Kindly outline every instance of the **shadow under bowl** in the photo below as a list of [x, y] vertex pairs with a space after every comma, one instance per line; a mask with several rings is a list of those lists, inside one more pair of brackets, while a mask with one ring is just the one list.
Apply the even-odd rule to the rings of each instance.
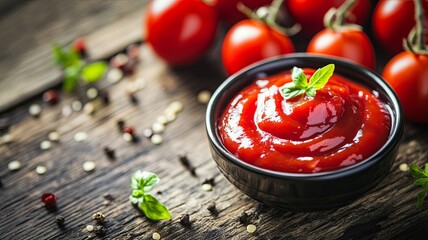
[[[221, 173], [236, 187], [249, 196], [268, 205], [283, 209], [298, 211], [309, 211], [340, 207], [353, 201], [379, 184], [387, 175], [396, 157], [403, 130], [403, 116], [398, 98], [390, 86], [377, 74], [370, 70], [347, 61], [336, 58], [311, 55], [300, 53], [290, 54], [270, 59], [250, 66], [230, 77], [219, 87], [213, 95], [208, 105], [206, 117], [206, 129], [209, 140], [211, 153]], [[370, 89], [377, 91], [380, 99], [387, 107], [391, 116], [391, 129], [387, 141], [376, 153], [364, 160], [354, 165], [333, 171], [316, 173], [290, 173], [267, 170], [247, 163], [234, 156], [225, 148], [220, 139], [218, 131], [218, 121], [223, 111], [235, 95], [241, 90], [249, 85], [259, 76], [270, 76], [291, 69], [295, 66], [303, 68], [319, 68], [331, 63], [335, 63], [335, 74], [341, 75]]]

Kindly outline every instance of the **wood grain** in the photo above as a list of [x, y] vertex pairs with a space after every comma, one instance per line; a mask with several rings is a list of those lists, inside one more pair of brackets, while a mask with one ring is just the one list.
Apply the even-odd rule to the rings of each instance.
[[[43, 112], [38, 120], [27, 115], [28, 104], [19, 106], [6, 114], [14, 123], [11, 133], [15, 138], [15, 142], [0, 147], [0, 166], [3, 185], [0, 189], [0, 239], [74, 239], [95, 238], [94, 233], [89, 233], [84, 229], [87, 224], [94, 224], [90, 215], [99, 210], [106, 215], [108, 232], [104, 239], [151, 239], [152, 233], [157, 232], [165, 239], [424, 239], [428, 233], [428, 204], [419, 209], [415, 207], [417, 189], [408, 173], [399, 171], [399, 163], [425, 163], [428, 156], [428, 128], [407, 124], [398, 157], [388, 177], [374, 190], [347, 206], [322, 212], [296, 213], [269, 208], [247, 197], [229, 183], [218, 171], [210, 155], [204, 127], [205, 106], [196, 102], [196, 94], [202, 89], [214, 90], [223, 79], [219, 66], [206, 59], [188, 69], [174, 70], [167, 67], [144, 46], [141, 50], [143, 60], [134, 78], [144, 78], [147, 87], [137, 94], [140, 101], [139, 105], [132, 105], [126, 96], [126, 85], [133, 79], [126, 79], [116, 85], [104, 87], [110, 91], [112, 104], [101, 108], [92, 116], [74, 112], [70, 117], [61, 117], [60, 107], [71, 102], [77, 96], [64, 96], [59, 106], [43, 106]], [[129, 203], [131, 174], [138, 169], [156, 172], [162, 180], [152, 192], [171, 209], [173, 217], [171, 221], [151, 222]], [[164, 134], [164, 142], [157, 147], [144, 138], [140, 143], [131, 144], [124, 141], [116, 128], [116, 121], [123, 118], [127, 124], [136, 127], [139, 133], [151, 125], [169, 103], [176, 100], [182, 101], [186, 105], [175, 121], [169, 124]], [[61, 132], [61, 141], [48, 151], [40, 150], [39, 145], [53, 128]], [[45, 192], [54, 192], [58, 198], [58, 208], [55, 212], [48, 211], [43, 207], [39, 197]], [[197, 168], [197, 177], [193, 177], [178, 161], [177, 154], [182, 151], [186, 151], [190, 160]], [[246, 233], [246, 226], [240, 223], [237, 218], [244, 211], [250, 215], [250, 222], [257, 226], [257, 231], [253, 234]], [[215, 177], [215, 186], [212, 192], [206, 192], [201, 189], [201, 182], [207, 177]], [[84, 172], [81, 165], [86, 160], [95, 160], [98, 168], [92, 173]], [[107, 145], [115, 149], [117, 154], [117, 160], [108, 160], [101, 149]], [[88, 141], [78, 143], [73, 140], [73, 135], [80, 130], [89, 133]], [[22, 169], [12, 173], [7, 170], [7, 164], [13, 160], [19, 160], [23, 165]], [[192, 223], [190, 227], [184, 227], [179, 222], [180, 215], [189, 213]], [[54, 222], [57, 215], [66, 216], [65, 229], [58, 228]], [[34, 170], [38, 164], [45, 164], [49, 170], [45, 175], [39, 176]], [[206, 208], [213, 201], [219, 210], [218, 216], [212, 216]], [[105, 193], [110, 193], [116, 199], [108, 206], [102, 205]]]
[[108, 57], [130, 43], [141, 41], [142, 35], [142, 20], [143, 10], [148, 0], [123, 0], [119, 1], [109, 0], [96, 0], [84, 1], [78, 0], [62, 1], [38, 0], [36, 1], [7, 1], [2, 5], [5, 9], [12, 9], [0, 16], [0, 45], [2, 49], [0, 53], [0, 71], [2, 75], [0, 79], [0, 112], [4, 111], [21, 101], [27, 99], [37, 93], [57, 85], [60, 81], [61, 72], [53, 65], [50, 57], [52, 44], [57, 43], [64, 45], [68, 44], [78, 37], [85, 37], [92, 59], [100, 59]]

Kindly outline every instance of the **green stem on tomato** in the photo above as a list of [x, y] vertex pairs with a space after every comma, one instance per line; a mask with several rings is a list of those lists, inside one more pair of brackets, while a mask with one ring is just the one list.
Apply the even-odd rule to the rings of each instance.
[[421, 0], [415, 0], [415, 10], [416, 30], [416, 40], [417, 48], [420, 50], [424, 51], [426, 48], [425, 48], [424, 29], [424, 12]]
[[267, 7], [265, 6], [258, 9], [255, 12], [240, 2], [238, 2], [237, 6], [238, 10], [245, 14], [248, 18], [253, 19], [260, 21], [264, 23], [270, 27], [289, 36], [294, 35], [299, 32], [301, 28], [300, 24], [294, 24], [291, 28], [286, 28], [282, 27], [276, 23], [276, 19], [280, 8], [284, 0], [274, 0], [271, 5], [272, 6]]
[[324, 19], [323, 19], [325, 27], [330, 29], [335, 30], [339, 28], [343, 28], [345, 26], [348, 28], [361, 29], [361, 26], [354, 24], [346, 24], [345, 21], [346, 17], [349, 13], [351, 8], [353, 7], [356, 2], [356, 0], [346, 0], [345, 2], [336, 9], [337, 8], [332, 8], [328, 10], [324, 16]]

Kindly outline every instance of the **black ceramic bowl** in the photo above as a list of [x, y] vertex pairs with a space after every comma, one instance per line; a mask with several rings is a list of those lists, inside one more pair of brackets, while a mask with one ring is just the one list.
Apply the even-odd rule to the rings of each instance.
[[[338, 207], [346, 204], [354, 200], [373, 188], [381, 182], [389, 172], [398, 152], [398, 148], [403, 129], [403, 118], [401, 108], [397, 96], [388, 84], [377, 74], [365, 68], [343, 60], [303, 54], [290, 54], [268, 60], [251, 66], [228, 78], [214, 93], [208, 105], [206, 120], [206, 128], [213, 158], [222, 174], [233, 184], [247, 195], [266, 204], [279, 208], [300, 211], [307, 211]], [[249, 164], [237, 158], [226, 149], [220, 140], [217, 127], [218, 119], [229, 102], [238, 92], [253, 82], [255, 78], [261, 74], [271, 75], [292, 69], [293, 66], [315, 68], [319, 68], [331, 63], [335, 63], [335, 73], [343, 76], [378, 92], [380, 98], [387, 106], [390, 112], [392, 121], [390, 134], [386, 143], [373, 155], [355, 165], [329, 172], [311, 173], [289, 173], [267, 170]]]

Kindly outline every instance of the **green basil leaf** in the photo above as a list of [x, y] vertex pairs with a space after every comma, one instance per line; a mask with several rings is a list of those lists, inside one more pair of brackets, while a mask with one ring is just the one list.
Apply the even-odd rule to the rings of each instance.
[[424, 189], [418, 193], [418, 198], [417, 207], [421, 207], [423, 205], [425, 198], [427, 195], [428, 189]]
[[108, 66], [107, 63], [106, 63], [102, 61], [98, 61], [100, 62], [95, 62], [87, 65], [84, 67], [83, 68], [81, 73], [82, 75], [82, 79], [86, 81], [87, 82], [95, 82], [102, 78], [107, 70]]
[[80, 66], [71, 66], [64, 69], [64, 74], [63, 89], [68, 93], [72, 92], [77, 86], [78, 84], [80, 70]]
[[316, 93], [316, 91], [315, 87], [311, 87], [307, 89], [306, 90], [306, 95], [310, 97], [314, 97]]
[[413, 178], [417, 178], [416, 179], [425, 177], [424, 171], [418, 166], [415, 164], [411, 164], [410, 167], [410, 173]]
[[288, 91], [284, 93], [283, 91], [283, 97], [286, 99], [290, 99], [305, 93], [305, 90], [301, 90], [295, 89], [297, 90]]
[[425, 176], [428, 177], [428, 163], [426, 164], [425, 165]]
[[80, 57], [78, 53], [71, 48], [70, 47], [66, 49], [62, 48], [57, 44], [55, 44], [52, 48], [52, 52], [53, 58], [55, 63], [65, 68], [73, 66], [76, 66], [80, 64]]
[[143, 197], [144, 193], [142, 190], [133, 190], [132, 195], [132, 197], [139, 198]]
[[307, 78], [305, 74], [303, 72], [303, 68], [293, 67], [292, 74], [292, 80], [296, 87], [300, 89], [304, 89], [306, 88], [308, 84], [307, 82]]
[[322, 68], [318, 69], [312, 76], [309, 81], [309, 86], [307, 87], [313, 87], [317, 90], [321, 89], [328, 81], [329, 79], [333, 74], [335, 66], [334, 64], [328, 64]]
[[140, 202], [144, 201], [144, 198], [139, 198], [133, 197], [132, 195], [130, 196], [129, 197], [129, 198], [132, 204], [140, 204]]
[[146, 217], [152, 220], [164, 220], [171, 219], [171, 215], [168, 209], [152, 195], [148, 193], [145, 193], [143, 199], [144, 197], [144, 201], [140, 202], [139, 205], [140, 209], [142, 210]]
[[131, 179], [131, 188], [134, 190], [140, 190], [144, 192], [147, 192], [151, 190], [160, 180], [155, 173], [147, 172], [146, 171], [142, 172], [138, 170], [133, 175]]

